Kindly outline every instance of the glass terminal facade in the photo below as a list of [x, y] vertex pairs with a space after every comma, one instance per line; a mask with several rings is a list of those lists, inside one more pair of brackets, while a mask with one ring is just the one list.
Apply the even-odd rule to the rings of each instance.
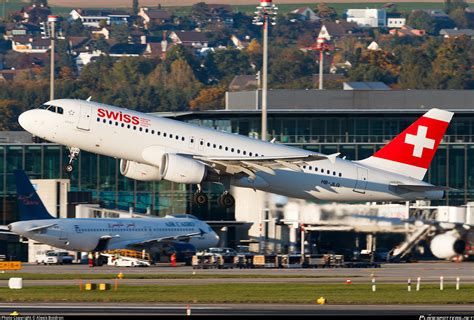
[[[218, 208], [216, 199], [223, 190], [221, 186], [211, 184], [206, 187], [210, 197], [209, 205], [203, 209], [192, 205], [192, 196], [195, 186], [172, 183], [166, 181], [152, 182], [142, 182], [129, 179], [121, 175], [119, 169], [120, 160], [85, 152], [81, 152], [73, 173], [69, 176], [63, 169], [68, 160], [68, 150], [62, 146], [46, 143], [39, 144], [29, 143], [0, 143], [0, 223], [5, 224], [17, 220], [16, 193], [13, 169], [24, 168], [32, 179], [71, 178], [71, 191], [90, 191], [93, 199], [105, 207], [125, 209], [132, 207], [137, 211], [160, 215], [179, 213], [191, 213], [204, 220], [234, 220], [233, 210]], [[351, 160], [358, 160], [369, 156], [413, 122], [420, 115], [399, 113], [389, 114], [324, 114], [313, 112], [284, 112], [280, 111], [268, 114], [269, 139], [275, 138], [279, 142], [314, 151], [330, 154], [337, 152]], [[441, 144], [425, 179], [436, 185], [447, 186], [456, 189], [448, 192], [446, 198], [435, 204], [446, 205], [461, 205], [474, 200], [474, 116], [468, 113], [456, 114], [448, 129], [447, 135]], [[259, 138], [260, 126], [260, 114], [256, 112], [214, 112], [210, 111], [174, 115], [176, 119], [243, 135]]]

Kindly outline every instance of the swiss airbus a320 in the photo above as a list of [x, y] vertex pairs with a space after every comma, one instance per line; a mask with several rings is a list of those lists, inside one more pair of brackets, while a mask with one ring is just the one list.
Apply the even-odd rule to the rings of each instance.
[[384, 201], [405, 201], [423, 199], [439, 199], [443, 197], [445, 188], [422, 181], [454, 113], [439, 109], [430, 109], [390, 142], [367, 159], [352, 161], [340, 157], [339, 153], [328, 155], [198, 126], [192, 124], [90, 101], [67, 99], [59, 99], [47, 102], [38, 108], [23, 112], [19, 118], [20, 125], [36, 137], [70, 147], [70, 160], [65, 170], [73, 171], [73, 163], [81, 150], [121, 159], [119, 172], [129, 178], [144, 181], [168, 180], [173, 182], [197, 185], [194, 201], [202, 206], [209, 199], [202, 191], [201, 184], [205, 182], [221, 183], [225, 190], [218, 200], [219, 204], [225, 207], [233, 206], [235, 200], [229, 192], [231, 185], [250, 188], [301, 199], [347, 202]]

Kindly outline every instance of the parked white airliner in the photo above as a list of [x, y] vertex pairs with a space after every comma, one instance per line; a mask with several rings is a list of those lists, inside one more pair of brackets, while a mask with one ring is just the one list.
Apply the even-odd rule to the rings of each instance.
[[445, 187], [434, 186], [422, 180], [453, 116], [452, 112], [432, 108], [371, 157], [358, 161], [351, 161], [339, 157], [339, 153], [327, 155], [211, 129], [113, 106], [84, 100], [61, 99], [48, 102], [38, 108], [21, 113], [19, 123], [23, 128], [39, 138], [68, 146], [70, 151], [70, 162], [65, 170], [72, 171], [72, 164], [82, 150], [121, 159], [120, 172], [130, 178], [145, 181], [167, 180], [179, 183], [196, 184], [199, 188], [193, 199], [199, 204], [207, 203], [207, 197], [201, 191], [201, 183], [208, 181], [223, 184], [226, 190], [219, 198], [219, 203], [226, 207], [233, 206], [234, 200], [228, 191], [231, 185], [256, 189], [291, 197], [304, 199], [347, 202], [370, 201], [403, 201], [421, 199], [439, 199], [443, 197]]
[[56, 219], [49, 214], [24, 171], [15, 170], [15, 177], [17, 182], [18, 202], [21, 221], [12, 223], [7, 226], [10, 231], [30, 239], [59, 248], [74, 251], [91, 252], [118, 249], [145, 249], [165, 243], [180, 242], [186, 242], [191, 244], [198, 250], [206, 249], [217, 245], [219, 238], [209, 225], [191, 215], [169, 216], [162, 218], [122, 218], [118, 219], [106, 218], [75, 219], [65, 218]]

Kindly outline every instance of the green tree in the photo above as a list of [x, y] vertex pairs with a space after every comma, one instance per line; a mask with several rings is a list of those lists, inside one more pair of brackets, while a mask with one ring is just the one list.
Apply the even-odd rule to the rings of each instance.
[[129, 35], [130, 37], [130, 32], [129, 28], [127, 24], [116, 24], [111, 27], [112, 31], [112, 36], [117, 42], [118, 43], [128, 43]]
[[446, 0], [445, 3], [445, 12], [449, 14], [454, 10], [460, 8], [464, 9], [470, 6], [464, 1], [462, 0]]
[[449, 16], [453, 21], [458, 28], [468, 28], [468, 24], [469, 22], [465, 12], [465, 9], [461, 7], [458, 7], [450, 11]]
[[436, 25], [435, 20], [430, 14], [422, 10], [415, 10], [408, 16], [407, 23], [410, 26], [416, 29], [421, 29], [426, 31], [426, 32], [430, 34], [434, 34], [436, 29]]
[[316, 71], [316, 65], [315, 60], [311, 54], [306, 54], [296, 48], [285, 48], [273, 59], [269, 68], [270, 72], [269, 77], [269, 82], [273, 87], [282, 88], [305, 88], [312, 87], [312, 76]]
[[431, 60], [424, 51], [424, 50], [407, 46], [403, 46], [401, 53], [402, 57], [400, 75], [399, 80], [399, 84], [402, 89], [424, 89], [429, 87], [429, 75], [431, 72]]
[[464, 36], [458, 38], [450, 39], [446, 39], [437, 51], [437, 56], [432, 63], [432, 69], [431, 80], [433, 88], [440, 89], [467, 89], [472, 80], [471, 65], [468, 52], [470, 51], [471, 47], [470, 39]]

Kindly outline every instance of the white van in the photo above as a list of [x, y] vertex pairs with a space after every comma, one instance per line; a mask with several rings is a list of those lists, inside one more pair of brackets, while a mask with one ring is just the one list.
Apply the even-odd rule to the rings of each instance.
[[46, 250], [48, 251], [39, 251], [36, 255], [35, 259], [37, 264], [71, 264], [73, 261], [73, 257], [66, 251]]

